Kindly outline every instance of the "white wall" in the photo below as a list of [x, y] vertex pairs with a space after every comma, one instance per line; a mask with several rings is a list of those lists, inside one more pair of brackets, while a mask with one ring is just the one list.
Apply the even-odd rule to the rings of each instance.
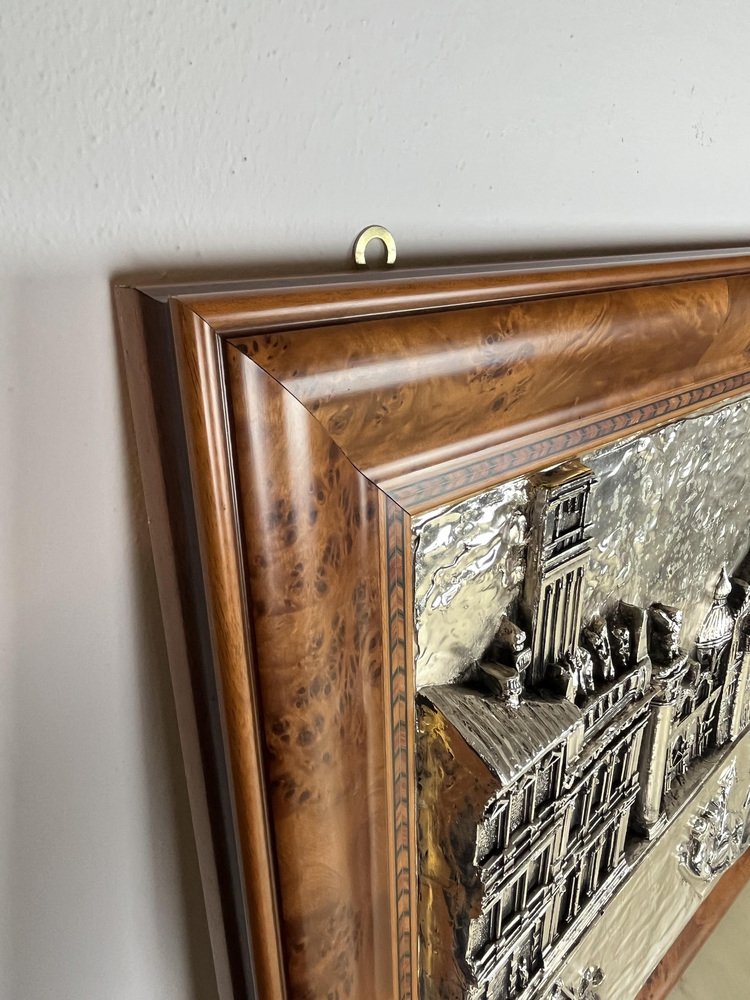
[[8, 952], [1, 961], [0, 996], [9, 1000], [212, 999], [210, 967], [137, 470], [112, 321], [109, 282], [114, 273], [173, 274], [200, 267], [346, 260], [353, 235], [371, 221], [392, 227], [404, 265], [424, 255], [746, 242], [750, 231], [749, 12], [744, 0], [632, 1], [470, 0], [455, 4], [387, 0], [185, 1], [5, 0], [0, 9], [0, 173], [2, 457], [2, 682], [0, 686], [2, 902]]

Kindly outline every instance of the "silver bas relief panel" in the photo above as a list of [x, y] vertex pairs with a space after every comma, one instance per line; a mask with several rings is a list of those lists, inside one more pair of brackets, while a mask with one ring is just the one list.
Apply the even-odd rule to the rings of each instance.
[[[711, 604], [717, 567], [726, 562], [729, 569], [750, 545], [750, 397], [744, 398], [581, 456], [597, 478], [591, 494], [591, 518], [597, 525], [596, 538], [589, 555], [582, 604], [583, 621], [608, 612], [618, 599], [642, 607], [655, 599], [684, 609], [683, 636], [692, 642]], [[528, 539], [528, 483], [520, 478], [417, 520], [414, 528], [416, 672], [416, 687], [458, 680], [482, 653], [503, 615], [514, 607], [520, 596]]]
[[[655, 844], [637, 846], [631, 858], [632, 873], [568, 958], [557, 978], [564, 984], [575, 984], [581, 969], [591, 964], [600, 964], [606, 972], [606, 980], [599, 989], [601, 1000], [633, 1000], [649, 975], [670, 947], [679, 928], [686, 923], [715, 884], [691, 875], [686, 878], [686, 870], [678, 859], [691, 827], [691, 820], [707, 808], [720, 789], [718, 782], [735, 760], [737, 780], [729, 787], [729, 812], [746, 813], [745, 791], [750, 785], [750, 732], [746, 734], [717, 761], [702, 761], [697, 765], [685, 797], [678, 811], [671, 816], [669, 825]], [[644, 919], [644, 900], [648, 900], [648, 919]]]
[[690, 820], [690, 840], [679, 848], [678, 857], [681, 865], [694, 877], [710, 883], [729, 868], [742, 852], [745, 817], [741, 812], [731, 810], [729, 803], [730, 796], [737, 782], [737, 764], [735, 759], [719, 778], [717, 793], [700, 812]]
[[[474, 1000], [527, 1000], [548, 995], [577, 1000], [626, 999], [617, 979], [600, 993], [603, 966], [612, 970], [612, 953], [597, 931], [620, 906], [637, 876], [671, 864], [663, 879], [681, 878], [688, 898], [662, 900], [664, 913], [653, 900], [638, 932], [650, 940], [667, 934], [692, 910], [692, 900], [746, 847], [748, 794], [737, 810], [739, 743], [750, 725], [750, 444], [750, 397], [535, 473], [421, 519], [416, 527], [418, 668], [417, 729], [421, 967], [426, 1000], [449, 995]], [[650, 970], [640, 947], [627, 970], [630, 994]], [[621, 928], [612, 940], [635, 935], [629, 926]]]
[[711, 601], [717, 567], [724, 563], [732, 570], [738, 554], [747, 551], [750, 539], [750, 398], [741, 400], [593, 453], [586, 460], [599, 480], [592, 494], [591, 515], [598, 527], [597, 542], [592, 551], [586, 607], [593, 613], [620, 597], [639, 606], [655, 599], [684, 608], [683, 636], [693, 642]]
[[504, 610], [511, 596], [516, 594], [524, 577], [529, 491], [526, 480], [515, 480], [467, 500], [420, 522], [416, 541], [418, 566], [415, 582], [415, 605], [419, 685], [451, 682], [457, 678], [466, 665], [480, 656], [497, 628], [498, 608]]
[[572, 986], [566, 986], [561, 980], [553, 984], [548, 1000], [603, 1000], [596, 989], [602, 984], [605, 978], [603, 971], [599, 966], [590, 966], [582, 972], [576, 984]]

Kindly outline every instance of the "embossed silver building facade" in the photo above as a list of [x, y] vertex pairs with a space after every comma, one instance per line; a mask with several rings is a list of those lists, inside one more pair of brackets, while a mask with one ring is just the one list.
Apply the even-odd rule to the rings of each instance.
[[[640, 605], [610, 596], [604, 608], [589, 601], [599, 584], [590, 580], [598, 541], [596, 475], [584, 461], [572, 461], [509, 488], [527, 500], [523, 516], [528, 526], [524, 572], [484, 652], [458, 672], [453, 683], [427, 684], [419, 690], [420, 884], [424, 998], [465, 996], [471, 1000], [529, 1000], [555, 988], [555, 976], [569, 951], [629, 872], [629, 846], [657, 839], [694, 760], [713, 754], [740, 734], [750, 719], [748, 563], [736, 552], [732, 577], [717, 560], [710, 605], [686, 649], [682, 639], [686, 609], [662, 602], [659, 591]], [[700, 868], [706, 845], [686, 847], [685, 864]], [[729, 846], [735, 857], [742, 834], [733, 829]], [[719, 803], [711, 829], [721, 822]], [[711, 823], [701, 816], [697, 829]]]
[[[654, 599], [683, 609], [683, 633], [692, 643], [710, 607], [717, 573], [723, 563], [730, 570], [750, 543], [750, 398], [746, 397], [644, 434], [637, 435], [582, 455], [582, 461], [593, 470], [596, 480], [589, 502], [589, 518], [596, 526], [584, 582], [583, 606], [585, 619], [597, 613], [604, 617], [620, 599], [645, 608]], [[426, 513], [415, 521], [415, 618], [417, 687], [458, 680], [486, 648], [503, 613], [512, 612], [523, 590], [529, 529], [529, 483], [518, 478], [442, 510]]]

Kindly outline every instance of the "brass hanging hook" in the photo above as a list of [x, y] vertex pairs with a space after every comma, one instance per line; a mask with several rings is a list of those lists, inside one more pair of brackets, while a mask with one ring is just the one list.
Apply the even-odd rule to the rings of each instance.
[[379, 239], [384, 245], [386, 249], [386, 266], [392, 266], [396, 263], [397, 252], [394, 238], [390, 231], [384, 227], [377, 225], [370, 225], [360, 232], [355, 241], [353, 251], [355, 265], [359, 267], [367, 267], [366, 253], [367, 247], [372, 240]]

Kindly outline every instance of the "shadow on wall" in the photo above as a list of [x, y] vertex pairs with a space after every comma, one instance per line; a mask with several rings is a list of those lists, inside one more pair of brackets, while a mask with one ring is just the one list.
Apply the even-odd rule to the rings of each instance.
[[110, 312], [108, 285], [73, 275], [41, 276], [16, 281], [10, 300], [10, 397], [9, 543], [6, 555], [11, 597], [8, 659], [3, 666], [8, 740], [4, 859], [8, 873], [4, 895], [9, 947], [4, 995], [24, 1000], [46, 997], [54, 980], [57, 999], [153, 997], [156, 983], [163, 998], [211, 1000], [216, 992], [168, 672], [157, 592], [128, 404]]

